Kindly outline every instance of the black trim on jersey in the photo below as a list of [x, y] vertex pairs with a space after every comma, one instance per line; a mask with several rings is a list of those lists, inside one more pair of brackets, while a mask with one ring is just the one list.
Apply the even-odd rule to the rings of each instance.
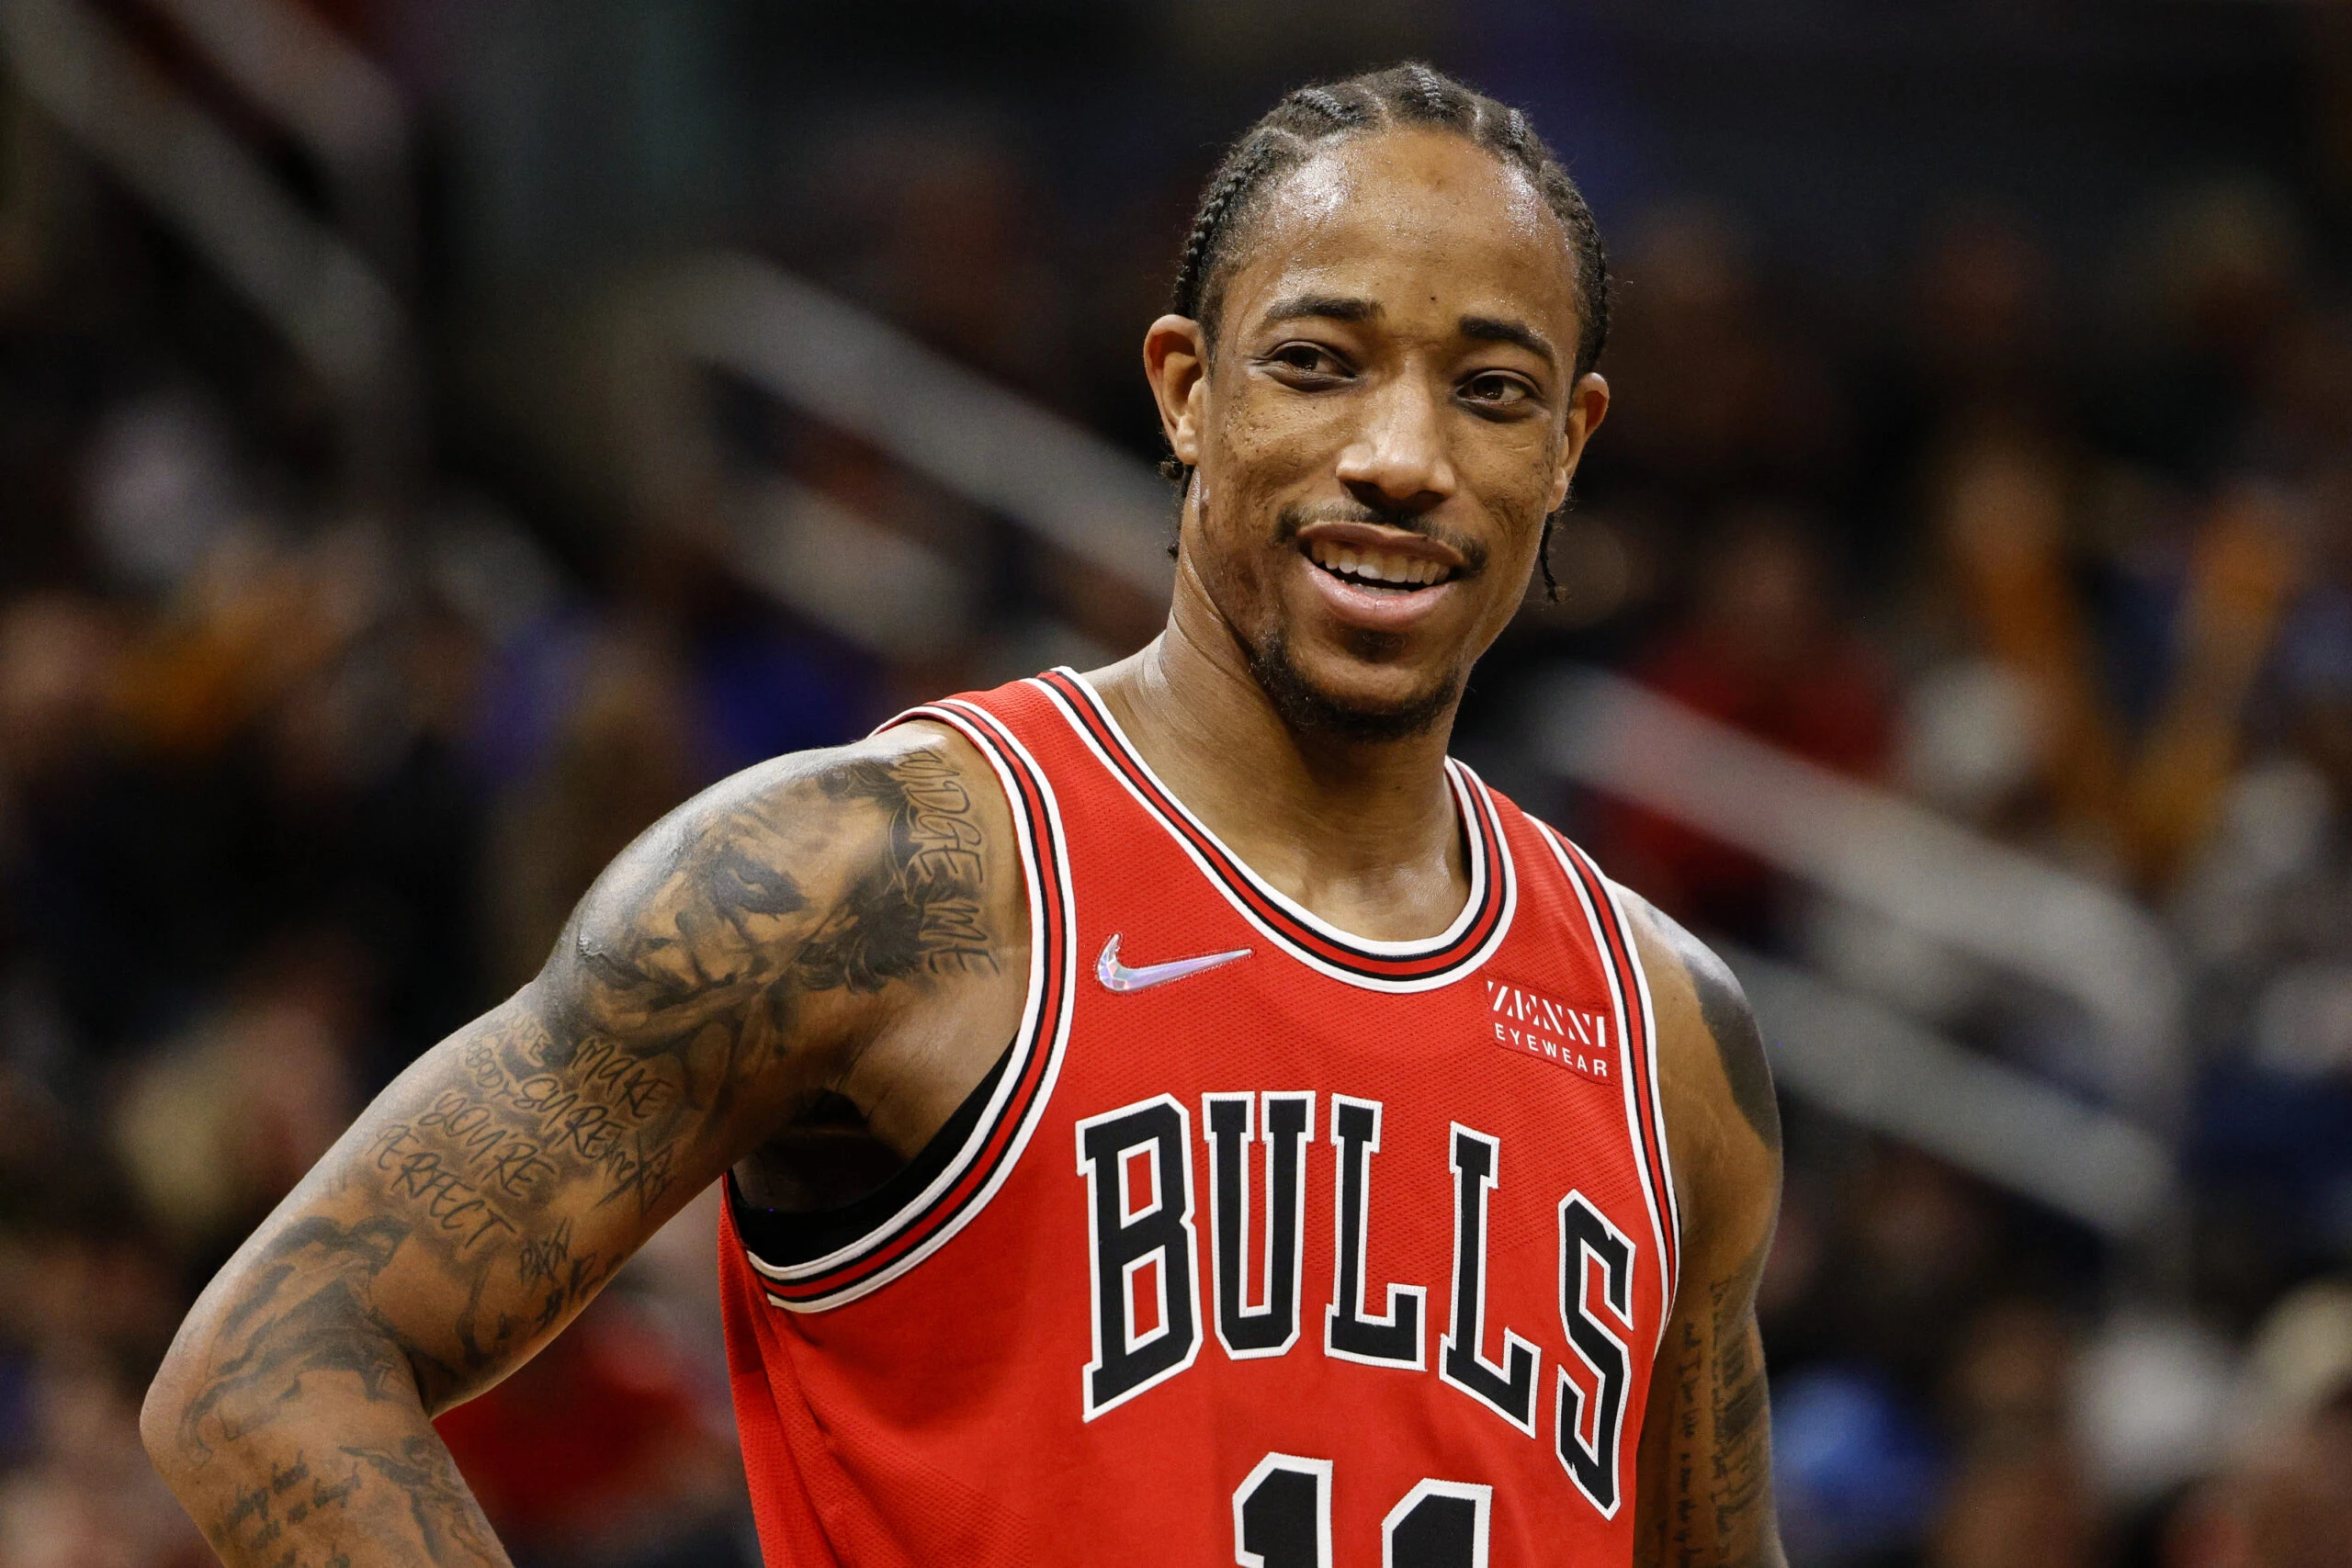
[[1031, 931], [1030, 981], [1021, 1031], [977, 1123], [927, 1187], [876, 1229], [819, 1258], [797, 1263], [773, 1261], [747, 1244], [741, 1253], [763, 1280], [771, 1304], [801, 1313], [826, 1312], [890, 1283], [949, 1241], [1000, 1190], [1039, 1122], [1058, 1076], [1068, 1039], [1078, 966], [1066, 848], [1050, 782], [1019, 739], [996, 713], [967, 699], [952, 698], [902, 714], [881, 728], [921, 718], [956, 728], [989, 761], [1012, 810], [1028, 900]]
[[1681, 1229], [1659, 1085], [1654, 1010], [1645, 968], [1614, 889], [1584, 851], [1546, 824], [1534, 824], [1586, 914], [1611, 994], [1622, 1046], [1620, 1077], [1646, 1208], [1658, 1246], [1663, 1295], [1657, 1327], [1660, 1344], [1679, 1294]]
[[1101, 763], [1180, 845], [1209, 881], [1250, 923], [1293, 955], [1330, 977], [1371, 989], [1414, 992], [1450, 984], [1476, 970], [1507, 937], [1517, 907], [1517, 871], [1496, 799], [1473, 772], [1454, 759], [1445, 759], [1446, 775], [1468, 852], [1469, 898], [1448, 930], [1430, 939], [1389, 942], [1359, 937], [1322, 920], [1265, 882], [1165, 787], [1125, 734], [1099, 693], [1079, 674], [1063, 667], [1032, 678]]
[[789, 1266], [822, 1258], [879, 1229], [921, 1194], [939, 1176], [971, 1138], [1012, 1055], [1010, 1044], [979, 1082], [919, 1152], [880, 1185], [845, 1203], [823, 1210], [790, 1211], [754, 1206], [743, 1195], [730, 1169], [726, 1178], [726, 1192], [741, 1238], [746, 1246], [772, 1265]]

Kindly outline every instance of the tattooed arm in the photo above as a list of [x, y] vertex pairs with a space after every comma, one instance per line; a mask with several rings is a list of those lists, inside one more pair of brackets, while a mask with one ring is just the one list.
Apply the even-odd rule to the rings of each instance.
[[1628, 897], [1657, 1014], [1662, 1094], [1681, 1214], [1683, 1250], [1679, 1291], [1656, 1364], [1637, 1463], [1635, 1562], [1639, 1568], [1785, 1568], [1771, 1495], [1769, 1398], [1754, 1301], [1777, 1213], [1781, 1170], [1780, 1121], [1761, 1041], [1740, 986], [1722, 961], [1671, 920], [1638, 898]]
[[513, 998], [427, 1053], [372, 1105], [209, 1286], [180, 1331], [141, 1416], [150, 1455], [230, 1565], [482, 1564], [506, 1561], [428, 1418], [496, 1383], [570, 1320], [631, 1252], [691, 1197], [829, 1089], [869, 1108], [878, 1134], [917, 1147], [985, 1071], [1018, 1021], [1028, 934], [1010, 817], [983, 761], [945, 731], [910, 726], [849, 750], [784, 759], [729, 781], [665, 818], [614, 862], [579, 908], [541, 974]]

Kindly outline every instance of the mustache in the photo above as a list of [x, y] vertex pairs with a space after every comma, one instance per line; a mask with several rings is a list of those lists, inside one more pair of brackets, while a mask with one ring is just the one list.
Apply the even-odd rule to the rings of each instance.
[[1456, 552], [1464, 563], [1456, 576], [1465, 578], [1482, 571], [1488, 557], [1488, 547], [1479, 540], [1437, 525], [1424, 515], [1351, 500], [1285, 504], [1277, 513], [1276, 543], [1290, 546], [1309, 524], [1327, 522], [1363, 523], [1389, 527], [1442, 544]]

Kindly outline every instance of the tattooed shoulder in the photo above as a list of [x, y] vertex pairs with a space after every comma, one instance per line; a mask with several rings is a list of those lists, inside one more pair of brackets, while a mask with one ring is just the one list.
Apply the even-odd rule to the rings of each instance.
[[1645, 1417], [1643, 1474], [1634, 1556], [1638, 1568], [1785, 1568], [1771, 1503], [1770, 1395], [1753, 1303], [1772, 1235], [1779, 1189], [1781, 1128], [1761, 1036], [1738, 981], [1721, 958], [1668, 917], [1637, 897], [1629, 897], [1657, 1001], [1662, 1083], [1683, 1228], [1683, 1274]]
[[[673, 813], [621, 854], [583, 901], [541, 974], [520, 993], [430, 1050], [374, 1103], [209, 1287], [183, 1326], [141, 1418], [150, 1449], [231, 1562], [334, 1562], [343, 1540], [366, 1540], [404, 1561], [486, 1560], [495, 1548], [425, 1417], [486, 1386], [569, 1320], [682, 1202], [755, 1146], [799, 1096], [824, 1083], [903, 999], [965, 984], [1018, 985], [1026, 973], [1027, 928], [1009, 808], [978, 755], [942, 733], [910, 727], [841, 750], [785, 759], [732, 779]], [[365, 1440], [304, 1441], [325, 1422]]]
[[676, 1010], [689, 1017], [763, 1000], [783, 1023], [792, 999], [828, 993], [871, 997], [893, 984], [1001, 971], [1008, 943], [1026, 934], [1016, 915], [1021, 896], [1003, 803], [939, 735], [896, 730], [855, 747], [786, 759], [718, 786], [659, 823], [618, 859], [584, 900], [542, 978], [568, 982], [584, 1004], [610, 1012], [601, 1022], [628, 1024]]
[[1780, 1115], [1766, 1052], [1751, 1007], [1736, 976], [1720, 957], [1676, 921], [1634, 894], [1628, 897], [1658, 942], [1671, 954], [1692, 990], [1703, 1027], [1713, 1043], [1714, 1055], [1738, 1111], [1767, 1149], [1777, 1155], [1781, 1147]]

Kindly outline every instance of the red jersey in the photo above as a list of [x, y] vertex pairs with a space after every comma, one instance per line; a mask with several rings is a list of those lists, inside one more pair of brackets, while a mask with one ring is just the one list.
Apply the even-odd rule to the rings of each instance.
[[1469, 855], [1470, 897], [1449, 929], [1427, 941], [1369, 942], [1326, 924], [1253, 874], [1158, 781], [1083, 680], [1061, 671], [902, 715], [950, 726], [987, 756], [1013, 807], [1033, 937], [1026, 1012], [1010, 1052], [881, 1205], [812, 1251], [806, 1231], [730, 1196], [720, 1254], [734, 1396], [762, 1545], [771, 1565], [1166, 1564], [1262, 1568], [1617, 1567], [1631, 1561], [1634, 1451], [1676, 1275], [1678, 1228], [1659, 1110], [1649, 996], [1616, 893], [1578, 849], [1448, 762]]

